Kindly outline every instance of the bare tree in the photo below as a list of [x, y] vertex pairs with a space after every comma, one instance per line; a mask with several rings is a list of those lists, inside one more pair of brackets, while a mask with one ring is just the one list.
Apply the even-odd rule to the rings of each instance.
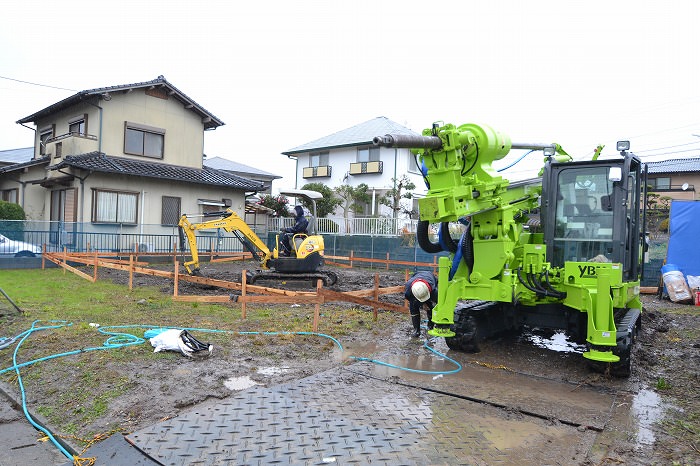
[[410, 216], [412, 213], [412, 209], [405, 209], [401, 207], [401, 199], [412, 199], [413, 195], [412, 191], [417, 187], [415, 185], [406, 174], [400, 178], [392, 178], [393, 186], [386, 194], [379, 199], [380, 204], [387, 206], [392, 210], [392, 217], [397, 218], [399, 213], [404, 213]]

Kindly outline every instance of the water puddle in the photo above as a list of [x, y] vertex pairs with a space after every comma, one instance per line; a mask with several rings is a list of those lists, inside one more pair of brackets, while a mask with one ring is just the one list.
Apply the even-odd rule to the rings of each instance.
[[563, 332], [556, 332], [550, 336], [534, 331], [531, 333], [525, 333], [523, 336], [526, 340], [538, 347], [548, 349], [553, 351], [571, 353], [583, 353], [586, 349], [585, 345], [578, 344], [569, 340], [568, 336]]
[[224, 381], [224, 386], [230, 390], [243, 390], [249, 388], [258, 384], [249, 377], [251, 376], [244, 376], [240, 377], [232, 377]]
[[335, 347], [333, 351], [333, 356], [336, 361], [341, 362], [349, 359], [353, 356], [358, 357], [366, 357], [371, 358], [379, 352], [387, 349], [378, 342], [360, 343], [351, 343], [344, 344], [343, 351]]
[[257, 374], [268, 376], [279, 375], [290, 371], [290, 367], [287, 366], [277, 367], [270, 366], [272, 367], [262, 367], [257, 369]]
[[664, 410], [660, 397], [655, 391], [644, 389], [632, 398], [631, 412], [637, 420], [638, 424], [637, 435], [637, 444], [642, 445], [653, 445], [655, 438], [653, 425], [663, 418]]

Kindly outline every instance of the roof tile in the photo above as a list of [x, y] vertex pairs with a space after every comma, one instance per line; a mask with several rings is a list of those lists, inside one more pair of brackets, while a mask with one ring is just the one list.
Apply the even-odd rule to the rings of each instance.
[[233, 174], [207, 167], [200, 169], [171, 165], [155, 162], [143, 161], [110, 156], [97, 152], [92, 152], [86, 154], [65, 157], [62, 161], [47, 168], [53, 170], [69, 167], [105, 173], [111, 173], [193, 183], [228, 187], [248, 191], [259, 191], [264, 189], [264, 184], [237, 176]]

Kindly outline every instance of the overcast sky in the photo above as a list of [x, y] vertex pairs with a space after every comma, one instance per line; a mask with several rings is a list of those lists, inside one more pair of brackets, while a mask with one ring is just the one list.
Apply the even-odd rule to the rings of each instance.
[[[632, 150], [647, 160], [700, 156], [700, 118], [700, 3], [695, 0], [668, 1], [419, 1], [348, 0], [344, 1], [191, 1], [26, 0], [3, 4], [0, 24], [0, 150], [32, 146], [32, 132], [14, 122], [81, 90], [152, 80], [161, 75], [227, 125], [205, 134], [205, 154], [230, 159], [285, 177], [275, 183], [277, 189], [293, 186], [294, 163], [280, 152], [382, 115], [419, 132], [434, 122], [489, 124], [519, 142], [558, 142], [577, 159], [589, 158], [598, 143], [607, 144], [604, 153], [614, 153], [616, 139], [631, 139]], [[517, 179], [528, 166], [523, 163], [508, 171]], [[503, 163], [516, 159], [522, 152], [512, 152]], [[539, 156], [530, 164], [540, 166]], [[43, 84], [37, 86], [12, 80]]]

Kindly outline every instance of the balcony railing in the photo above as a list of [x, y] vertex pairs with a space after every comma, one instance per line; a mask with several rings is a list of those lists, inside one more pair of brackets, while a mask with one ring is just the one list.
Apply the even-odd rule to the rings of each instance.
[[70, 133], [59, 135], [47, 140], [43, 155], [49, 155], [56, 157], [81, 154], [98, 150], [99, 145], [97, 136], [88, 134]]
[[[344, 235], [377, 236], [398, 236], [415, 234], [418, 220], [399, 218], [373, 217], [354, 218], [330, 217], [317, 219], [311, 219], [318, 234], [327, 235], [339, 234]], [[268, 231], [278, 231], [282, 228], [294, 225], [294, 219], [288, 217], [284, 218], [270, 218], [268, 224]], [[313, 230], [314, 226], [309, 226]]]
[[350, 175], [371, 174], [379, 174], [383, 173], [383, 161], [370, 161], [368, 162], [363, 162], [351, 163], [349, 171]]
[[332, 166], [316, 166], [314, 167], [304, 167], [303, 172], [303, 178], [311, 178], [330, 177], [332, 172]]

